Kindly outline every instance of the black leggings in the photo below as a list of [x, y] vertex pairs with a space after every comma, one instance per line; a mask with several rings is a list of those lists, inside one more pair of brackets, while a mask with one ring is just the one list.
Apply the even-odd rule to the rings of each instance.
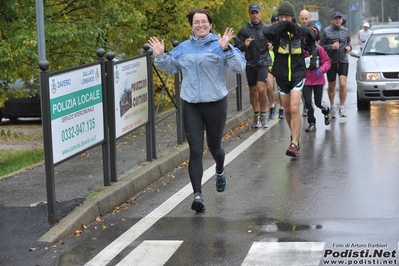
[[183, 115], [185, 132], [190, 151], [189, 166], [189, 174], [194, 193], [201, 193], [201, 185], [203, 173], [203, 162], [202, 164], [204, 145], [204, 130], [206, 131], [207, 145], [216, 163], [216, 171], [220, 173], [224, 169], [225, 152], [221, 145], [227, 116], [227, 97], [226, 97], [216, 102], [204, 103], [189, 103], [183, 100]]
[[317, 107], [321, 109], [323, 114], [328, 114], [329, 110], [329, 109], [328, 105], [324, 102], [322, 102], [323, 90], [323, 85], [315, 85], [311, 86], [309, 85], [305, 85], [303, 89], [303, 95], [305, 102], [305, 108], [308, 109], [308, 123], [316, 123], [316, 120], [314, 114], [314, 109], [312, 103], [312, 92], [313, 90], [315, 104]]

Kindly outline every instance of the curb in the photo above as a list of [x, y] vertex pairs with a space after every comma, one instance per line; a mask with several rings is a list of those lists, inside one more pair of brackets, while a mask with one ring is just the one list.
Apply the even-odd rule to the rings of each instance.
[[[114, 183], [110, 186], [105, 188], [93, 197], [84, 201], [81, 205], [77, 207], [57, 224], [53, 226], [50, 230], [39, 239], [39, 241], [53, 243], [73, 233], [74, 231], [82, 229], [82, 223], [86, 224], [90, 224], [98, 217], [107, 214], [115, 208], [136, 194], [144, 189], [163, 176], [174, 169], [183, 162], [189, 158], [189, 148], [186, 142], [163, 156], [144, 166], [128, 176]], [[225, 128], [224, 134], [249, 118], [253, 115], [252, 107], [248, 106], [247, 108], [235, 114], [227, 120]]]

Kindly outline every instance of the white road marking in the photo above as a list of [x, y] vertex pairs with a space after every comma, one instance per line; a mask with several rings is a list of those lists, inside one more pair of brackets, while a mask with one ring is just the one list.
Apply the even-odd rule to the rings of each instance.
[[129, 266], [133, 265], [138, 266], [149, 266], [147, 265], [156, 266], [163, 266], [180, 246], [184, 241], [171, 241], [145, 241], [136, 248], [126, 256], [123, 260], [119, 262], [116, 266]]
[[[105, 265], [118, 255], [119, 253], [148, 229], [159, 220], [166, 215], [192, 193], [192, 188], [191, 183], [189, 183], [154, 210], [111, 243], [88, 262], [85, 266], [98, 266]], [[225, 165], [227, 165], [237, 157], [250, 146], [261, 137], [273, 126], [279, 121], [277, 120], [269, 120], [269, 128], [256, 130], [251, 136], [225, 156]], [[202, 182], [203, 184], [215, 175], [215, 163], [204, 172]]]
[[254, 265], [271, 266], [281, 265], [288, 266], [312, 266], [319, 265], [324, 248], [324, 242], [254, 242], [251, 247], [241, 266], [256, 266]]

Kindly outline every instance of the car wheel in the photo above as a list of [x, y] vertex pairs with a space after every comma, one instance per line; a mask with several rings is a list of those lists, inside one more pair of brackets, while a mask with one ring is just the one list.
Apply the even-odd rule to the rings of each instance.
[[0, 109], [0, 122], [1, 122], [3, 118], [2, 111]]
[[359, 99], [359, 96], [357, 92], [357, 108], [360, 110], [370, 110], [370, 101], [366, 100]]

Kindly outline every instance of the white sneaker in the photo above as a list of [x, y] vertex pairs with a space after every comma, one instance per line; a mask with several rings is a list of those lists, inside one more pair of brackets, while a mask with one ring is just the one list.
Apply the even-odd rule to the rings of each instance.
[[331, 118], [336, 118], [336, 109], [334, 108], [330, 108], [330, 114]]
[[342, 117], [346, 117], [346, 115], [345, 108], [340, 108], [339, 111], [339, 115]]
[[266, 115], [261, 115], [260, 118], [262, 127], [265, 128], [267, 128], [269, 126], [268, 121], [266, 117]]
[[251, 127], [254, 128], [261, 128], [262, 125], [260, 119], [260, 115], [254, 115], [254, 119], [252, 124]]

